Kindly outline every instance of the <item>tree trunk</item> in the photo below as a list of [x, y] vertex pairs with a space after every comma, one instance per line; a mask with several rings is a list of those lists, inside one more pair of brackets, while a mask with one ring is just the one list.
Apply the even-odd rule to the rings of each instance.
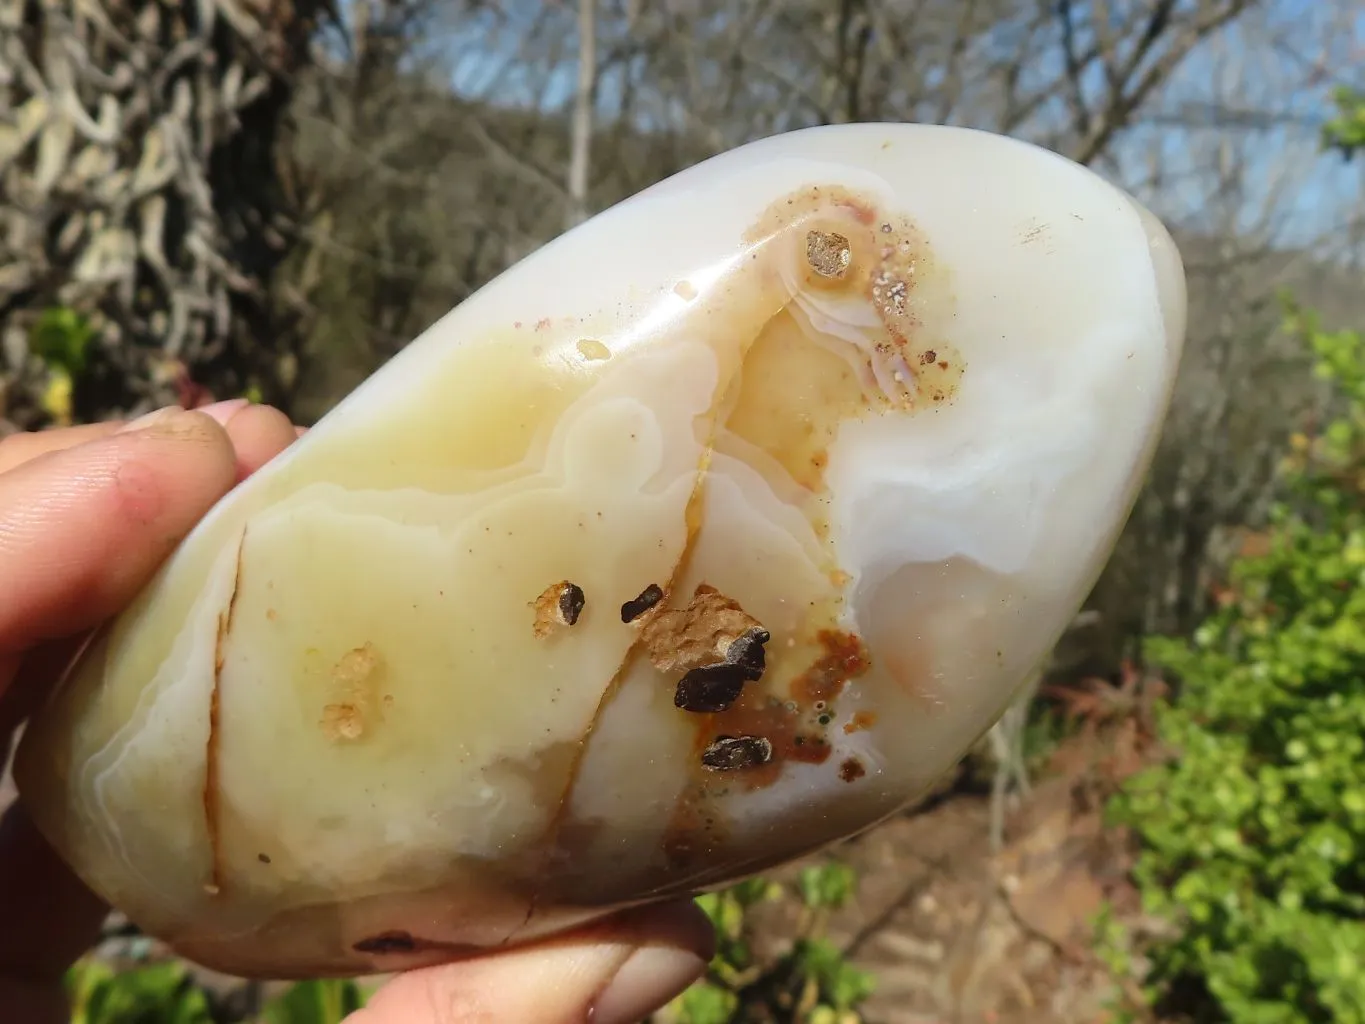
[[[6, 413], [24, 427], [57, 420], [89, 420], [132, 413], [175, 400], [188, 404], [250, 392], [288, 407], [298, 356], [288, 314], [271, 303], [271, 278], [289, 247], [291, 196], [277, 171], [277, 145], [296, 72], [307, 62], [320, 0], [204, 0], [184, 4], [152, 0], [99, 0], [89, 3], [0, 0], [0, 66], [12, 69], [0, 87], [0, 324], [11, 381]], [[55, 385], [65, 377], [71, 389], [65, 406]]]

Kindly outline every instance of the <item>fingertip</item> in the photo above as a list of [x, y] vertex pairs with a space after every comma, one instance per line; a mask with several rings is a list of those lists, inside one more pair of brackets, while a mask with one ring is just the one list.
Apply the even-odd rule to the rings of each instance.
[[238, 482], [257, 471], [297, 439], [295, 428], [290, 419], [279, 410], [270, 406], [245, 404], [221, 421], [234, 450], [236, 462], [236, 478]]
[[195, 407], [193, 411], [211, 418], [221, 426], [226, 427], [230, 420], [251, 404], [248, 398], [238, 398], [222, 401], [209, 403]]
[[[112, 463], [116, 497], [123, 514], [115, 522], [130, 520], [142, 526], [164, 519], [165, 525], [178, 534], [186, 532], [235, 482], [236, 453], [228, 432], [213, 419], [173, 407], [140, 429], [124, 432], [113, 439], [109, 452], [72, 450], [71, 480], [81, 480], [74, 457], [86, 454], [92, 467], [102, 468], [102, 462]], [[98, 474], [91, 472], [92, 483]]]
[[154, 573], [171, 549], [235, 483], [236, 457], [228, 434], [210, 418], [174, 408], [144, 419], [137, 427], [35, 458], [0, 477], [0, 577], [16, 584], [0, 590], [0, 648], [22, 649], [36, 642], [84, 630], [121, 608]]
[[575, 1024], [586, 1019], [598, 1024], [637, 1024], [679, 994], [704, 973], [714, 950], [714, 933], [705, 915], [690, 901], [633, 910], [568, 935], [474, 959], [409, 972], [392, 979], [373, 997], [366, 1009], [348, 1018], [347, 1024], [445, 1024], [478, 1020], [484, 1024]]
[[640, 943], [592, 1002], [589, 1018], [597, 1024], [636, 1024], [680, 994], [703, 975], [715, 951], [715, 935], [709, 919], [693, 901], [687, 901], [644, 910], [637, 925]]

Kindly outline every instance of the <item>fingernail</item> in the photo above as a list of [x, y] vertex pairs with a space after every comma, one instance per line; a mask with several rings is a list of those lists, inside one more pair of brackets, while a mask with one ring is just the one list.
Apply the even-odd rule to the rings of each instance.
[[237, 398], [217, 402], [197, 408], [193, 411], [209, 416], [222, 426], [226, 426], [229, 420], [238, 412], [250, 404], [249, 400], [245, 398]]
[[119, 433], [140, 431], [166, 422], [182, 412], [181, 407], [173, 405], [161, 408], [145, 414], [127, 423], [119, 429]]
[[694, 952], [672, 946], [649, 945], [640, 948], [630, 955], [594, 1003], [590, 1019], [595, 1024], [638, 1024], [682, 992], [704, 972], [707, 962]]

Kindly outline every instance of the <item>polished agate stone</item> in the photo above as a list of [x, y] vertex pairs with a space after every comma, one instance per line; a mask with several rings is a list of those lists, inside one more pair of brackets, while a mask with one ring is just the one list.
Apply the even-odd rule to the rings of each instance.
[[1185, 329], [1184, 273], [1176, 247], [1152, 214], [1093, 173], [1036, 147], [975, 131], [912, 125], [851, 125], [804, 130], [753, 143], [695, 166], [602, 213], [516, 265], [444, 317], [336, 407], [306, 437], [225, 498], [183, 543], [131, 609], [96, 635], [24, 738], [17, 779], [40, 828], [94, 890], [188, 958], [234, 974], [285, 977], [391, 971], [546, 935], [627, 905], [714, 888], [874, 825], [926, 790], [990, 727], [1084, 601], [1131, 508], [1165, 415]]

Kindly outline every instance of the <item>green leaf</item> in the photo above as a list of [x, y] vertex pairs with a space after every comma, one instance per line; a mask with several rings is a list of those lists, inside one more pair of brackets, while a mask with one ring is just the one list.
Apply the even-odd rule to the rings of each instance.
[[845, 904], [856, 886], [856, 874], [848, 865], [835, 861], [830, 861], [824, 864], [804, 868], [799, 877], [798, 886], [802, 898], [808, 907], [836, 909]]
[[264, 1024], [339, 1024], [349, 1014], [363, 1007], [365, 1002], [363, 992], [353, 980], [315, 980], [297, 983], [267, 1005], [262, 1016]]
[[87, 364], [89, 347], [95, 336], [95, 331], [86, 319], [74, 310], [64, 307], [57, 307], [43, 311], [30, 332], [29, 345], [30, 351], [52, 370], [60, 370], [74, 378], [79, 376]]
[[707, 982], [697, 982], [676, 999], [671, 1007], [679, 1024], [728, 1024], [736, 1008], [737, 1000], [733, 993]]
[[203, 992], [194, 985], [185, 967], [177, 962], [169, 961], [118, 973], [105, 964], [94, 960], [85, 960], [72, 967], [67, 973], [66, 984], [72, 1005], [71, 1024], [212, 1024], [208, 1002]]

